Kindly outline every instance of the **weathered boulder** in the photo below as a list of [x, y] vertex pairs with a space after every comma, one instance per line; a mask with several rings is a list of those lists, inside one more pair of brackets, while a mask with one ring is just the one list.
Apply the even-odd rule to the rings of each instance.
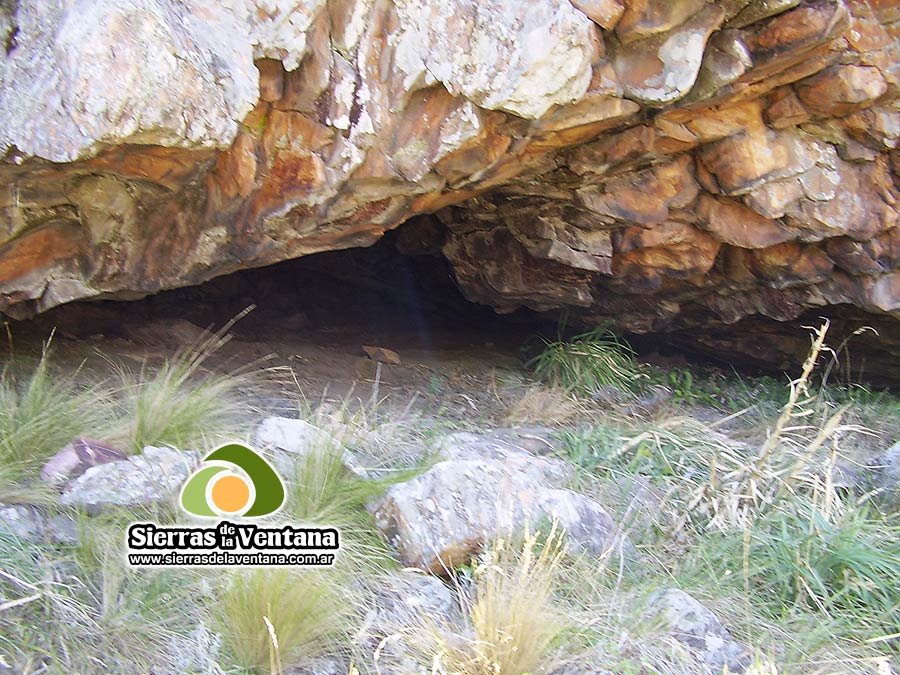
[[457, 434], [444, 441], [445, 453], [456, 458], [443, 460], [412, 480], [395, 485], [372, 506], [377, 525], [405, 563], [438, 574], [447, 574], [455, 567], [468, 561], [490, 542], [503, 536], [514, 536], [554, 521], [566, 532], [569, 547], [575, 551], [587, 551], [596, 555], [607, 554], [616, 543], [616, 527], [608, 513], [596, 501], [560, 486], [566, 484], [567, 472], [561, 462], [532, 455], [507, 443], [470, 435]]
[[704, 671], [711, 674], [717, 674], [726, 671], [732, 673], [742, 673], [749, 665], [752, 658], [749, 652], [733, 638], [727, 629], [713, 612], [687, 593], [677, 588], [668, 588], [654, 593], [650, 598], [647, 614], [650, 619], [658, 622], [677, 640], [682, 643], [693, 653], [704, 666]]
[[[900, 379], [894, 333], [900, 313], [900, 257], [897, 246], [900, 49], [895, 11], [886, 3], [826, 0], [709, 3], [702, 0], [451, 1], [421, 0], [229, 0], [225, 3], [115, 0], [67, 3], [43, 0], [0, 6], [0, 210], [0, 312], [19, 319], [80, 298], [139, 296], [322, 251], [368, 245], [417, 215], [444, 234], [432, 253], [445, 257], [465, 297], [507, 313], [521, 307], [567, 314], [585, 326], [610, 318], [624, 331], [693, 335], [693, 347], [708, 350], [749, 351], [731, 324], [744, 320], [774, 334], [773, 321], [801, 321], [805, 313], [851, 316], [880, 329], [867, 364], [877, 376]], [[793, 268], [801, 244], [809, 261], [789, 275], [771, 270]], [[781, 358], [771, 346], [754, 356], [774, 364]]]
[[193, 452], [181, 452], [172, 448], [147, 446], [140, 454], [123, 461], [115, 461], [90, 467], [82, 474], [67, 484], [60, 500], [63, 505], [81, 507], [90, 512], [101, 510], [108, 507], [139, 507], [165, 504], [177, 497], [178, 492], [199, 461], [199, 456]]

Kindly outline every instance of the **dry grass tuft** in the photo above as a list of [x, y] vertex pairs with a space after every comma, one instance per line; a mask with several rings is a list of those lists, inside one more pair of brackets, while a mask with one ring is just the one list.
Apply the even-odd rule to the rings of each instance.
[[347, 632], [349, 619], [348, 606], [349, 595], [328, 571], [261, 568], [233, 573], [212, 604], [213, 617], [227, 648], [237, 663], [253, 672], [280, 672], [279, 664], [293, 664], [300, 656], [309, 657], [323, 653]]
[[555, 597], [564, 546], [555, 526], [545, 540], [529, 534], [518, 546], [509, 541], [499, 541], [486, 551], [473, 569], [468, 583], [460, 583], [458, 590], [467, 630], [460, 635], [451, 627], [438, 624], [428, 617], [422, 617], [418, 644], [424, 647], [423, 662], [432, 668], [432, 672], [459, 675], [516, 675], [547, 672], [560, 662], [556, 644], [571, 626]]
[[829, 326], [827, 320], [813, 333], [811, 346], [800, 375], [790, 383], [788, 399], [755, 456], [745, 457], [724, 450], [708, 458], [709, 468], [708, 478], [694, 488], [684, 510], [686, 516], [706, 527], [720, 530], [745, 529], [758, 517], [768, 512], [774, 505], [789, 502], [800, 496], [810, 496], [820, 515], [830, 521], [838, 515], [841, 501], [833, 480], [833, 471], [840, 453], [840, 442], [846, 433], [865, 431], [857, 426], [841, 424], [845, 409], [827, 411], [823, 418], [816, 409], [817, 395], [811, 391], [811, 379], [820, 355], [828, 351], [825, 340]]
[[515, 425], [540, 424], [561, 425], [574, 420], [582, 411], [582, 406], [561, 388], [538, 386], [531, 386], [521, 397], [506, 409], [503, 416], [504, 423]]

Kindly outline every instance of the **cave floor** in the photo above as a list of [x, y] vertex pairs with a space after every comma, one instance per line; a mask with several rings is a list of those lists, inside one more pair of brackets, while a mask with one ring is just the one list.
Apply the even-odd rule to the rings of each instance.
[[[139, 438], [136, 408], [114, 405], [111, 425], [85, 428], [81, 407], [50, 437], [38, 428], [24, 444], [11, 432], [6, 454], [22, 445], [36, 457], [10, 482], [0, 461], [0, 510], [10, 502], [14, 513], [59, 513], [70, 518], [77, 545], [43, 541], [51, 535], [40, 530], [25, 565], [0, 530], [0, 563], [24, 579], [36, 559], [45, 571], [63, 569], [78, 589], [107, 588], [107, 575], [123, 584], [115, 590], [130, 605], [127, 649], [108, 646], [107, 632], [75, 624], [34, 602], [0, 614], [0, 664], [52, 661], [56, 642], [65, 645], [64, 661], [75, 663], [67, 672], [96, 672], [97, 656], [124, 655], [104, 672], [145, 672], [131, 666], [158, 657], [161, 672], [195, 672], [172, 664], [210, 641], [196, 632], [219, 616], [226, 572], [179, 570], [175, 584], [163, 574], [110, 567], [102, 542], [122, 538], [127, 525], [145, 514], [145, 504], [96, 517], [62, 508], [37, 478], [42, 464], [74, 437], [91, 438], [146, 457], [148, 444], [204, 452], [224, 441], [257, 439], [262, 419], [272, 416], [298, 418], [339, 444], [347, 470], [321, 476], [313, 453], [285, 474], [299, 504], [314, 503], [332, 518], [336, 509], [374, 543], [367, 560], [341, 562], [353, 577], [349, 635], [359, 633], [354, 619], [382, 601], [380, 593], [359, 590], [387, 588], [400, 564], [374, 524], [365, 496], [455, 462], [435, 464], [457, 431], [473, 432], [479, 440], [514, 437], [528, 453], [548, 456], [572, 473], [554, 495], [579, 495], [603, 505], [642, 555], [625, 573], [595, 559], [582, 568], [575, 558], [559, 569], [565, 611], [583, 624], [597, 619], [596, 591], [603, 608], [624, 608], [606, 631], [615, 643], [641, 623], [640, 609], [650, 589], [674, 585], [699, 593], [758, 654], [777, 653], [788, 634], [784, 672], [827, 672], [817, 668], [796, 670], [797, 663], [885, 663], [897, 652], [881, 646], [882, 623], [860, 633], [857, 623], [880, 615], [867, 605], [826, 625], [827, 640], [820, 640], [822, 617], [809, 608], [788, 611], [773, 603], [782, 618], [773, 620], [754, 585], [727, 585], [733, 570], [746, 566], [745, 549], [723, 547], [720, 531], [687, 524], [699, 511], [691, 496], [705, 493], [708, 473], [722, 467], [720, 457], [754, 458], [764, 445], [788, 397], [788, 377], [750, 377], [677, 357], [643, 356], [637, 369], [656, 379], [641, 392], [621, 397], [607, 391], [571, 393], [541, 383], [527, 364], [557, 329], [532, 317], [499, 317], [447, 296], [394, 297], [381, 288], [326, 282], [316, 286], [293, 283], [294, 293], [278, 293], [279, 285], [186, 289], [136, 301], [71, 304], [27, 322], [9, 322], [0, 345], [1, 383], [24, 391], [49, 338], [53, 377], [69, 377], [125, 401], [128, 382], [151, 390], [163, 368], [211, 340], [216, 343], [188, 384], [171, 389], [177, 397], [154, 405], [174, 420], [185, 392], [241, 372], [240, 388], [217, 400], [230, 417], [217, 429], [204, 416], [188, 442]], [[891, 393], [833, 385], [812, 387], [781, 434], [774, 455], [782, 465], [802, 456], [811, 476], [829, 475], [829, 487], [854, 495], [871, 492], [872, 460], [900, 438], [900, 399]], [[853, 544], [895, 541], [890, 519], [872, 520], [865, 504], [856, 510], [868, 529], [848, 535]], [[636, 632], [619, 656], [625, 664], [649, 663], [660, 638]], [[433, 496], [455, 506], [471, 475], [457, 485], [438, 483]], [[365, 344], [394, 350], [402, 362], [378, 365], [363, 352]], [[231, 673], [230, 653], [214, 647], [200, 657]], [[379, 650], [352, 644], [353, 663], [378, 662]], [[171, 648], [163, 655], [142, 635], [152, 629], [166, 636]], [[142, 590], [159, 587], [166, 598], [162, 614]], [[280, 597], [282, 590], [261, 576], [260, 597]], [[467, 606], [457, 597], [465, 583], [446, 584], [454, 608]], [[79, 596], [91, 612], [103, 614], [88, 590]], [[339, 574], [314, 578], [342, 589]], [[355, 672], [343, 661], [329, 672]], [[292, 431], [303, 423], [273, 421]], [[95, 570], [85, 550], [104, 562]], [[573, 594], [569, 571], [581, 575]], [[750, 624], [741, 607], [756, 607]], [[763, 549], [769, 545], [767, 530], [759, 529]], [[824, 443], [817, 440], [820, 429], [830, 429]], [[575, 654], [594, 667], [594, 656]], [[841, 412], [840, 429], [828, 425]], [[614, 591], [601, 590], [615, 577]], [[10, 585], [0, 578], [0, 596]], [[660, 669], [653, 672], [704, 672]]]
[[[104, 382], [119, 365], [130, 371], [151, 371], [219, 334], [225, 336], [203, 361], [197, 380], [209, 374], [250, 373], [252, 385], [241, 393], [246, 427], [267, 415], [302, 416], [321, 407], [376, 411], [383, 419], [417, 418], [475, 429], [524, 424], [591, 424], [608, 416], [653, 421], [677, 416], [715, 425], [745, 442], [761, 442], [787, 394], [789, 378], [743, 376], [714, 365], [693, 363], [682, 355], [662, 356], [657, 353], [638, 357], [643, 368], [652, 368], [661, 381], [662, 396], [651, 394], [638, 400], [597, 397], [578, 400], [572, 409], [559, 412], [528, 396], [543, 388], [526, 364], [552, 336], [552, 327], [477, 313], [470, 317], [453, 310], [446, 317], [392, 300], [368, 289], [349, 293], [343, 286], [324, 304], [320, 295], [301, 309], [261, 294], [193, 301], [183, 290], [135, 302], [103, 302], [68, 305], [33, 321], [7, 324], [0, 360], [28, 369], [50, 338], [53, 367], [63, 374], [75, 373], [85, 382]], [[854, 438], [863, 455], [871, 455], [900, 435], [900, 408], [894, 395], [863, 389], [834, 389], [842, 400], [849, 395], [849, 420], [867, 425], [870, 433]], [[397, 353], [401, 363], [378, 363], [367, 356], [363, 346], [382, 347]], [[854, 392], [877, 402], [868, 410]], [[895, 409], [896, 415], [883, 416], [879, 411]]]

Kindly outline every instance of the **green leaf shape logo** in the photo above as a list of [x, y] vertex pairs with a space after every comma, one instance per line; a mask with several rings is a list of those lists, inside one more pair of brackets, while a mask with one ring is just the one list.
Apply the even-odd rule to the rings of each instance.
[[[281, 479], [268, 462], [248, 446], [240, 443], [228, 443], [217, 448], [205, 457], [204, 462], [215, 462], [215, 464], [199, 468], [186, 482], [181, 492], [181, 505], [184, 510], [194, 515], [205, 517], [214, 517], [227, 513], [239, 513], [244, 517], [260, 517], [276, 512], [285, 502], [285, 491]], [[253, 486], [247, 484], [248, 479]]]

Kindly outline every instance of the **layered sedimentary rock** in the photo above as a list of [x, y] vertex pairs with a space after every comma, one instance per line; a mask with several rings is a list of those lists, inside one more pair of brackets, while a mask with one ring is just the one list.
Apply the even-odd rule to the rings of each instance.
[[438, 243], [466, 297], [501, 310], [565, 311], [587, 325], [610, 317], [628, 331], [721, 334], [724, 326], [762, 317], [785, 322], [821, 309], [843, 306], [895, 334], [900, 311], [900, 230], [898, 226], [900, 11], [895, 2], [854, 0], [570, 0], [232, 0], [226, 1], [36, 0], [0, 4], [0, 185], [0, 311], [21, 318], [71, 300], [142, 295], [325, 250], [368, 245], [414, 216], [434, 214], [426, 226], [443, 230]]

